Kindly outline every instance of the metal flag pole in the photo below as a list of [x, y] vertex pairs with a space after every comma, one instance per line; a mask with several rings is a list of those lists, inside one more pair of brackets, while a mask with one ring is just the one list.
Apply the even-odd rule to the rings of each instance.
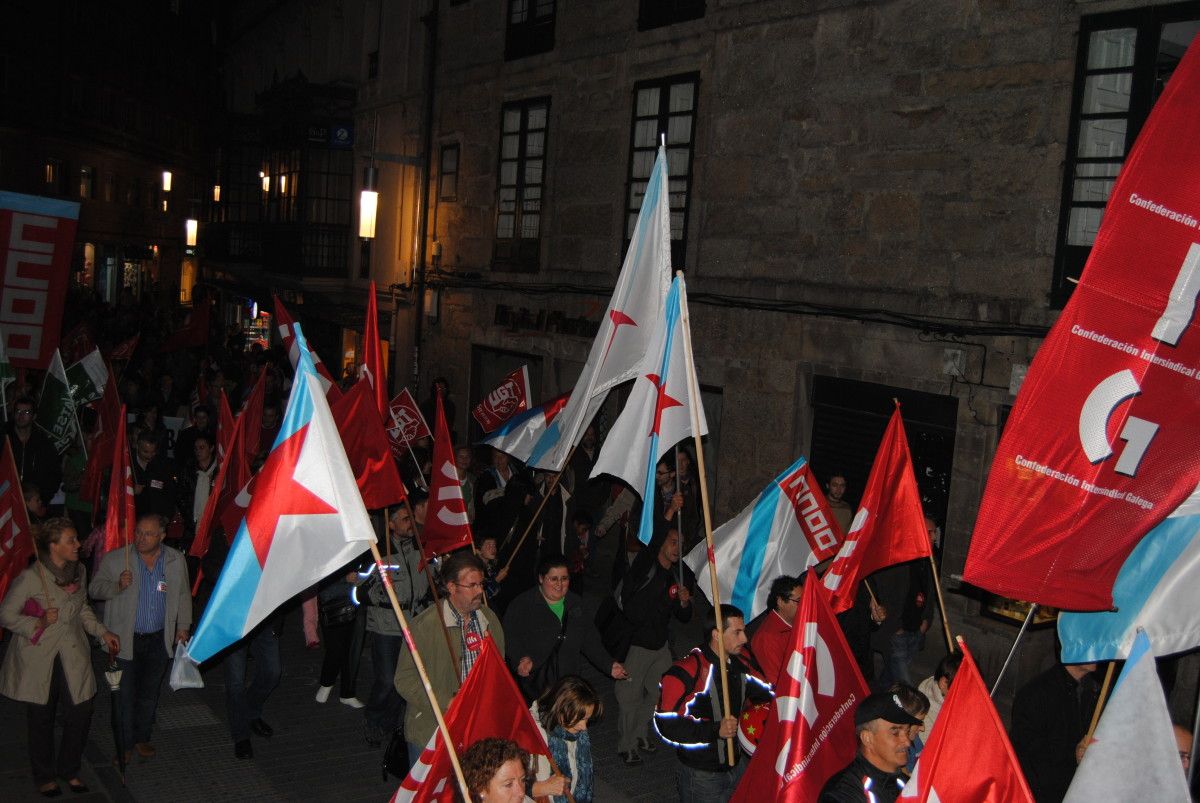
[[[724, 630], [719, 586], [715, 561], [713, 536], [699, 423], [700, 394], [695, 372], [690, 334], [690, 322], [685, 292], [680, 294], [681, 319], [688, 383], [689, 406], [695, 447], [707, 547], [707, 552], [713, 603], [716, 613], [714, 617], [720, 666], [720, 673], [723, 713], [723, 718], [732, 717], [729, 700], [729, 683], [727, 661], [723, 638]], [[737, 764], [736, 746], [733, 737], [726, 737], [726, 761], [731, 768]], [[682, 272], [677, 272], [677, 276], [682, 276]]]
[[994, 698], [996, 692], [1013, 658], [1018, 645], [1026, 632], [1038, 608], [1038, 603], [1031, 603], [1030, 608], [1024, 621], [1002, 666], [994, 684], [991, 689], [989, 696]]

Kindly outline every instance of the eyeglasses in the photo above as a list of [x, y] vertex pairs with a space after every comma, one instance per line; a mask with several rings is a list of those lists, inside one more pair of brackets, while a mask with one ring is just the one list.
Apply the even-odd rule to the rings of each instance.
[[25, 409], [20, 409], [15, 411], [15, 415], [22, 416], [30, 416], [34, 415], [33, 410]]
[[453, 582], [453, 584], [461, 588], [467, 589], [471, 591], [480, 590], [485, 586], [482, 582], [478, 582], [467, 584]]

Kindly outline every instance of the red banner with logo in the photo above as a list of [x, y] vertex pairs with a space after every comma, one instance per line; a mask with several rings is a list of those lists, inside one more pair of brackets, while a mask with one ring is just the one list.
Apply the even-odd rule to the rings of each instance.
[[0, 265], [4, 269], [0, 279], [0, 328], [8, 358], [15, 367], [44, 368], [59, 345], [62, 317], [80, 205], [74, 202], [0, 191]]
[[433, 436], [417, 404], [406, 387], [389, 402], [390, 419], [386, 427], [390, 444], [394, 454], [398, 457], [405, 455], [412, 442], [425, 437]]
[[963, 575], [968, 582], [998, 594], [1057, 607], [1084, 610], [1110, 609], [1114, 577], [1136, 543], [1194, 490], [1200, 477], [1200, 451], [1195, 446], [1200, 429], [1200, 334], [1193, 319], [1200, 288], [1200, 155], [1195, 147], [1200, 130], [1200, 50], [1192, 46], [1180, 64], [1146, 124], [1112, 191], [1099, 233], [1078, 287], [1032, 364], [994, 459]]
[[485, 433], [489, 433], [518, 413], [529, 409], [529, 379], [527, 366], [522, 366], [510, 374], [473, 409], [472, 414]]

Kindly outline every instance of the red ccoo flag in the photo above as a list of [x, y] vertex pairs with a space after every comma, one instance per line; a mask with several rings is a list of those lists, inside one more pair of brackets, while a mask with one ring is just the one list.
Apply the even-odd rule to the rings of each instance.
[[486, 434], [491, 432], [518, 413], [529, 409], [529, 400], [530, 396], [528, 367], [524, 365], [505, 377], [498, 386], [476, 405], [471, 414]]
[[135, 512], [133, 480], [126, 431], [126, 410], [123, 404], [120, 409], [113, 446], [104, 540], [102, 549], [103, 553], [126, 546], [132, 541], [136, 516]]
[[794, 626], [789, 656], [775, 685], [776, 699], [758, 745], [731, 800], [743, 803], [758, 803], [762, 801], [815, 801], [827, 780], [851, 762], [857, 750], [853, 710], [870, 692], [829, 604], [826, 591], [813, 570], [809, 569]]
[[331, 406], [332, 414], [365, 505], [369, 509], [381, 508], [403, 501], [407, 495], [388, 445], [383, 425], [374, 408], [373, 388], [361, 379], [339, 400]]
[[[513, 740], [524, 750], [532, 754], [549, 755], [549, 750], [491, 637], [487, 636], [477, 660], [445, 713], [445, 722], [453, 740], [456, 753], [461, 756], [467, 747], [482, 738], [493, 737]], [[424, 803], [428, 801], [453, 801], [458, 788], [453, 773], [450, 757], [439, 729], [435, 731], [420, 757], [393, 796], [392, 803]]]
[[900, 797], [901, 801], [956, 803], [1033, 803], [1032, 794], [1022, 773], [1011, 744], [981, 676], [962, 639], [958, 643], [963, 652], [963, 660], [911, 777]]
[[471, 546], [473, 542], [471, 529], [454, 458], [454, 451], [444, 414], [440, 392], [437, 397], [431, 485], [425, 523], [422, 533], [423, 558], [427, 560], [463, 547]]
[[9, 585], [26, 567], [33, 554], [33, 545], [31, 529], [22, 493], [22, 488], [8, 438], [0, 438], [3, 442], [3, 454], [0, 458], [0, 599], [3, 599]]
[[888, 566], [931, 555], [931, 546], [924, 521], [924, 516], [898, 402], [876, 456], [859, 509], [833, 562], [823, 577], [824, 585], [832, 591], [831, 603], [835, 612], [840, 613], [852, 607], [859, 583], [871, 574]]
[[370, 383], [376, 408], [381, 420], [387, 420], [389, 405], [387, 394], [386, 366], [378, 330], [378, 319], [375, 284], [373, 279], [370, 283], [363, 337], [363, 357], [359, 372], [360, 379], [365, 379]]

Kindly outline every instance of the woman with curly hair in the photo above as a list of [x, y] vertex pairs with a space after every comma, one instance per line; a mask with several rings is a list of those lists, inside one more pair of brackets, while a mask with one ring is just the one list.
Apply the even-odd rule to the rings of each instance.
[[[519, 803], [531, 799], [526, 796], [526, 780], [529, 764], [529, 756], [516, 742], [497, 738], [486, 738], [473, 743], [461, 756], [460, 763], [471, 797], [471, 803]], [[461, 791], [456, 796], [456, 800], [461, 800]]]
[[[14, 632], [0, 671], [0, 694], [26, 704], [30, 760], [34, 781], [41, 795], [54, 798], [62, 794], [55, 777], [65, 778], [72, 792], [83, 793], [89, 790], [79, 777], [81, 755], [90, 726], [96, 685], [87, 635], [101, 639], [112, 653], [119, 652], [119, 638], [105, 628], [88, 603], [86, 569], [80, 564], [78, 534], [69, 518], [50, 518], [34, 530], [38, 559], [15, 579], [0, 606], [0, 626]], [[53, 741], [56, 711], [62, 708], [63, 732], [56, 763]]]

